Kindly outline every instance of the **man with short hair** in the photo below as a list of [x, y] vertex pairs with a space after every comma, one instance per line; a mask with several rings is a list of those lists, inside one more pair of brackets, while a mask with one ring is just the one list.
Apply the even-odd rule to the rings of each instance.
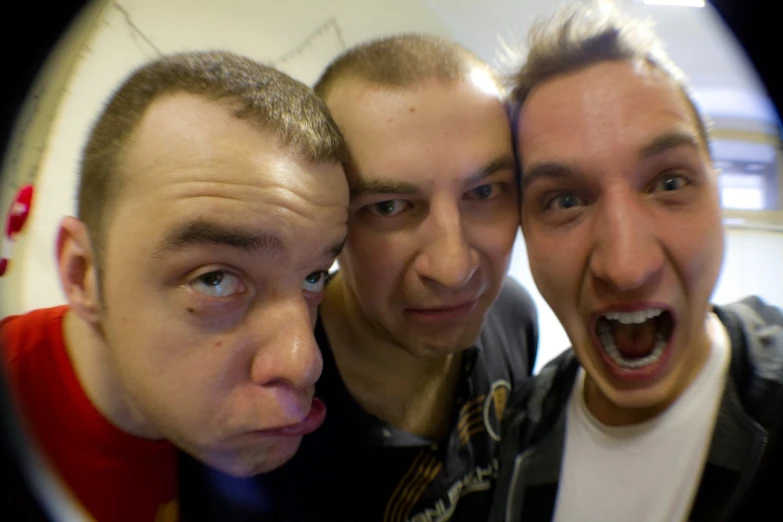
[[506, 275], [518, 226], [518, 201], [510, 131], [497, 77], [479, 58], [455, 43], [425, 35], [398, 35], [364, 43], [338, 57], [326, 70], [314, 89], [325, 101], [345, 137], [350, 155], [345, 165], [351, 193], [348, 239], [339, 260], [339, 271], [329, 279], [315, 332], [324, 357], [324, 372], [316, 387], [330, 412], [322, 429], [304, 439], [299, 455], [280, 470], [259, 478], [254, 495], [235, 483], [223, 483], [224, 493], [240, 508], [270, 513], [270, 519], [291, 521], [338, 520], [478, 520], [489, 511], [489, 488], [496, 474], [499, 429], [508, 393], [531, 374], [537, 346], [536, 312], [529, 294]]
[[522, 226], [534, 281], [564, 326], [573, 346], [542, 370], [532, 383], [509, 400], [501, 451], [501, 467], [491, 521], [712, 521], [771, 519], [751, 517], [758, 507], [779, 509], [771, 473], [780, 468], [780, 426], [783, 415], [783, 312], [753, 296], [725, 307], [709, 304], [723, 260], [724, 244], [717, 173], [712, 164], [704, 122], [689, 95], [681, 73], [670, 62], [650, 30], [606, 4], [576, 5], [531, 29], [528, 59], [516, 75], [512, 98], [518, 111], [514, 121], [521, 172]]
[[177, 448], [229, 474], [243, 476], [266, 472], [284, 463], [296, 452], [303, 435], [317, 429], [324, 419], [324, 404], [313, 395], [323, 364], [312, 331], [328, 270], [346, 238], [348, 192], [343, 169], [344, 141], [324, 105], [306, 86], [276, 70], [228, 52], [188, 52], [159, 59], [136, 70], [113, 95], [93, 128], [84, 152], [79, 181], [78, 217], [63, 218], [57, 241], [58, 266], [68, 305], [6, 318], [2, 323], [2, 346], [9, 379], [24, 420], [42, 457], [92, 519], [102, 521], [174, 520], [177, 514]]

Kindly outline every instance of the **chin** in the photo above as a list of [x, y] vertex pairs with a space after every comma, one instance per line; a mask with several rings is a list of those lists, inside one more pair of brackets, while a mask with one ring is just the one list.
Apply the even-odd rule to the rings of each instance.
[[240, 448], [233, 450], [223, 450], [218, 453], [211, 453], [202, 457], [196, 456], [197, 459], [201, 460], [211, 467], [231, 476], [242, 478], [249, 477], [269, 472], [287, 463], [296, 453], [301, 443], [302, 437], [282, 437], [273, 442], [258, 446]]
[[674, 390], [671, 384], [671, 379], [665, 378], [664, 380], [644, 386], [633, 388], [626, 388], [615, 386], [609, 381], [604, 381], [601, 386], [603, 394], [618, 408], [625, 410], [636, 410], [640, 411], [665, 409], [673, 402]]
[[478, 337], [478, 333], [468, 332], [463, 330], [450, 335], [441, 335], [430, 340], [426, 339], [411, 343], [415, 347], [411, 352], [415, 355], [423, 357], [444, 357], [448, 355], [459, 353], [475, 345], [475, 343]]
[[253, 469], [252, 474], [257, 474], [269, 472], [282, 466], [294, 457], [301, 443], [302, 437], [289, 439], [286, 444], [277, 445], [270, 449], [266, 455], [266, 459]]

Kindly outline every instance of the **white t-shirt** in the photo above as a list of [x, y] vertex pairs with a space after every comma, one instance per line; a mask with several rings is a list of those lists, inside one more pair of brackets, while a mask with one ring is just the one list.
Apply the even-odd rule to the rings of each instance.
[[730, 354], [728, 336], [721, 322], [712, 312], [707, 318], [712, 347], [705, 365], [691, 384], [673, 404], [657, 417], [636, 425], [613, 427], [602, 425], [587, 409], [584, 399], [584, 369], [580, 370], [568, 407], [566, 423], [566, 438], [561, 479], [555, 510], [555, 522], [682, 522], [687, 519], [703, 470], [728, 373]]

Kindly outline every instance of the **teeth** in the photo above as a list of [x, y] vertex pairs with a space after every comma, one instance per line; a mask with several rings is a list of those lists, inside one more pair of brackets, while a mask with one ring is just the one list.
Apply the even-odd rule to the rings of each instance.
[[648, 309], [635, 312], [626, 313], [616, 312], [610, 312], [604, 315], [606, 319], [620, 322], [622, 324], [641, 324], [647, 320], [658, 316], [662, 314], [663, 310], [659, 309]]
[[[615, 363], [622, 368], [631, 369], [637, 369], [655, 363], [664, 352], [667, 342], [667, 337], [659, 332], [656, 337], [656, 341], [653, 349], [651, 353], [643, 358], [635, 359], [627, 359], [620, 353], [615, 344], [611, 332], [610, 327], [605, 323], [601, 323], [598, 327], [600, 339], [606, 352]], [[624, 314], [628, 316], [633, 314]]]

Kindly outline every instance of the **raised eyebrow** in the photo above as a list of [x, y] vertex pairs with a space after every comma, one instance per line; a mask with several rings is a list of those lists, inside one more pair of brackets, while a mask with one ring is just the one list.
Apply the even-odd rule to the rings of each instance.
[[656, 137], [639, 149], [638, 157], [641, 161], [679, 147], [688, 147], [698, 151], [699, 145], [699, 139], [693, 134], [685, 132], [670, 132]]
[[201, 220], [187, 223], [174, 230], [164, 238], [160, 246], [156, 249], [155, 256], [160, 256], [169, 251], [178, 250], [193, 246], [223, 246], [233, 248], [245, 253], [255, 253], [261, 251], [271, 255], [282, 255], [288, 258], [288, 252], [283, 241], [277, 235], [250, 233], [244, 230]]

